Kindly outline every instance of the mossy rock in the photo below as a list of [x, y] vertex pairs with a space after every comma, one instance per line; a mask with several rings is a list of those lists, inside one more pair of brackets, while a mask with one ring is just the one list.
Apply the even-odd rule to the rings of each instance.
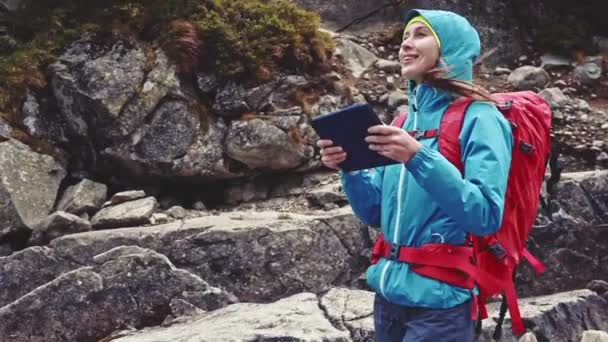
[[144, 2], [133, 0], [90, 0], [85, 2], [68, 0], [36, 0], [14, 15], [10, 34], [15, 38], [17, 45], [12, 54], [0, 53], [0, 114], [8, 118], [15, 118], [26, 89], [42, 89], [46, 84], [44, 68], [54, 60], [65, 45], [86, 31], [111, 39], [118, 37], [143, 40], [153, 45], [162, 46], [182, 72], [191, 72], [199, 70], [212, 70], [221, 77], [265, 81], [271, 78], [273, 70], [280, 68], [297, 72], [328, 71], [333, 45], [330, 37], [319, 31], [319, 16], [303, 10], [284, 0], [152, 0]]

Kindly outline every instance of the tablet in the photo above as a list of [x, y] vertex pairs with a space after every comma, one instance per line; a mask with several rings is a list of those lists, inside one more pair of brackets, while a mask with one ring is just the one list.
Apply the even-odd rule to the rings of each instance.
[[364, 140], [369, 134], [367, 131], [369, 127], [382, 124], [382, 122], [369, 104], [356, 104], [328, 114], [326, 114], [313, 118], [311, 124], [321, 139], [327, 139], [332, 141], [335, 146], [341, 146], [347, 154], [347, 159], [338, 165], [344, 171], [352, 171], [399, 163], [396, 161], [385, 157], [369, 149], [369, 144]]

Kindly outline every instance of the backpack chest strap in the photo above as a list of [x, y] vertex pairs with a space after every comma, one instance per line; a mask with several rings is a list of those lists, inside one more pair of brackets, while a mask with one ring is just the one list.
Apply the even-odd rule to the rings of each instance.
[[413, 137], [417, 140], [425, 139], [434, 138], [439, 136], [439, 129], [432, 129], [428, 130], [425, 130], [407, 131], [408, 134]]

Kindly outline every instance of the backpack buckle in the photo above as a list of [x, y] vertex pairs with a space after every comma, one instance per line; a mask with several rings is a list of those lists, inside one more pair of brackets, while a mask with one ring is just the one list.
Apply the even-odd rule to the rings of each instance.
[[387, 259], [395, 261], [398, 261], [400, 246], [396, 244], [391, 244], [393, 243], [389, 244], [389, 255], [388, 253]]
[[500, 261], [502, 261], [506, 256], [506, 250], [501, 246], [499, 242], [494, 242], [493, 244], [488, 246], [487, 249]]

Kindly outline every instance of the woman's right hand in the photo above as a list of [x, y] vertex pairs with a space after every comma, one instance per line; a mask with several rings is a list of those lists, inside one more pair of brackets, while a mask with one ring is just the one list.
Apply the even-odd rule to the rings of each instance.
[[340, 146], [334, 146], [332, 140], [324, 140], [322, 139], [317, 142], [318, 147], [320, 147], [320, 156], [321, 154], [323, 164], [327, 167], [336, 170], [340, 170], [338, 164], [342, 162], [346, 159], [346, 154]]

